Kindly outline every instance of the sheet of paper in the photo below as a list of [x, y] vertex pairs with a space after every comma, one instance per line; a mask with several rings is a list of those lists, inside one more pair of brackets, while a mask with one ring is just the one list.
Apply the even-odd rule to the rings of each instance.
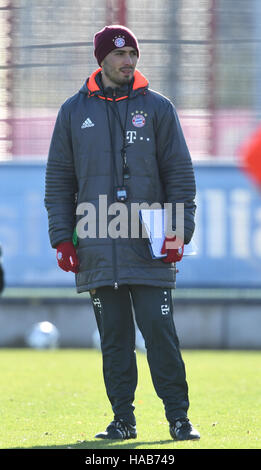
[[[140, 209], [140, 217], [141, 221], [144, 225], [147, 234], [149, 239], [151, 252], [153, 258], [160, 258], [166, 256], [161, 254], [162, 245], [165, 239], [164, 221], [167, 214], [166, 210], [162, 209]], [[184, 252], [183, 256], [187, 256], [196, 255], [197, 250], [193, 239], [189, 244], [184, 246]]]

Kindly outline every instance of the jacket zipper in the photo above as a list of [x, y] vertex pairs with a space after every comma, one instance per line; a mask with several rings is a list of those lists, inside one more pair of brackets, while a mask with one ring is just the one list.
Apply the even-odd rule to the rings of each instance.
[[[114, 281], [113, 286], [114, 284], [114, 289], [117, 290], [119, 286], [118, 285], [118, 277], [117, 262], [116, 245], [116, 241], [113, 237], [112, 240], [112, 249], [113, 265]], [[114, 147], [115, 138], [114, 140], [115, 134], [115, 126], [114, 126], [112, 138], [112, 199], [115, 203], [115, 193], [114, 189], [115, 175], [115, 171], [118, 171], [115, 167], [115, 145]], [[116, 95], [115, 91], [113, 91], [113, 106], [115, 103], [115, 99]]]

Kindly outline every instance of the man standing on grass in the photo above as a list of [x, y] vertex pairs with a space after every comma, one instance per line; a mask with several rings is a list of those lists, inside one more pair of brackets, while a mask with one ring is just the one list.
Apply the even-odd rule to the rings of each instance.
[[[135, 329], [132, 311], [133, 306], [136, 320], [145, 340], [148, 361], [155, 390], [163, 402], [172, 437], [176, 440], [199, 439], [199, 433], [194, 429], [187, 416], [189, 403], [185, 369], [173, 320], [172, 290], [175, 286], [176, 262], [182, 259], [184, 245], [189, 243], [194, 232], [195, 198], [195, 184], [193, 168], [175, 108], [167, 98], [149, 89], [148, 80], [135, 68], [140, 54], [137, 39], [129, 29], [119, 25], [111, 25], [98, 32], [94, 38], [94, 53], [100, 67], [87, 80], [79, 92], [64, 103], [59, 111], [50, 147], [46, 173], [46, 185], [45, 204], [48, 211], [51, 246], [56, 248], [58, 264], [62, 269], [76, 273], [77, 292], [90, 291], [101, 340], [104, 380], [108, 397], [112, 407], [114, 418], [105, 431], [97, 434], [96, 438], [109, 439], [128, 439], [137, 437], [133, 402], [137, 383], [137, 370], [135, 352]], [[100, 195], [106, 196], [109, 208], [108, 222], [112, 221], [114, 203], [122, 204], [129, 217], [134, 203], [161, 204], [168, 203], [172, 205], [173, 232], [176, 230], [176, 203], [184, 204], [184, 241], [172, 235], [166, 238], [161, 248], [165, 258], [153, 259], [146, 240], [140, 233], [133, 238], [130, 227], [122, 237], [106, 233], [103, 224], [105, 215], [99, 206]], [[88, 231], [80, 230], [86, 204], [92, 204], [94, 211], [92, 219], [88, 219]], [[78, 241], [74, 238], [76, 226]]]
[[4, 276], [4, 270], [2, 260], [2, 248], [0, 244], [0, 296], [4, 290], [5, 283]]

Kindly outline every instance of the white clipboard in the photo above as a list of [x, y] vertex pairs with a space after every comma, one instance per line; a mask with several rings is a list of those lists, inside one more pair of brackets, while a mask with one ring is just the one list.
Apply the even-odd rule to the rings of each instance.
[[[139, 211], [140, 219], [146, 231], [148, 237], [149, 243], [149, 247], [151, 252], [152, 258], [156, 259], [165, 257], [167, 254], [161, 254], [161, 250], [165, 239], [165, 218], [168, 212], [164, 209], [142, 209]], [[191, 240], [190, 244], [184, 245], [184, 251], [183, 256], [192, 256], [197, 254], [197, 250], [195, 242]]]

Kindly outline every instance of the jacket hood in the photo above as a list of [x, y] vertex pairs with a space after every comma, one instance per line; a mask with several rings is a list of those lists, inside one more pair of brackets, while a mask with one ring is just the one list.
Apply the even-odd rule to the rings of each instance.
[[[109, 96], [112, 96], [113, 89], [109, 87], [103, 90], [101, 83], [101, 72], [102, 68], [100, 68], [95, 71], [92, 74], [86, 81], [79, 91], [88, 95], [88, 97], [97, 96], [102, 99], [105, 99], [105, 95], [110, 100]], [[131, 88], [130, 97], [143, 92], [147, 89], [149, 85], [148, 81], [142, 73], [135, 69], [134, 77], [131, 83]], [[128, 86], [127, 84], [119, 88], [116, 88], [116, 100], [125, 99], [128, 95]], [[104, 95], [104, 91], [106, 92]]]

